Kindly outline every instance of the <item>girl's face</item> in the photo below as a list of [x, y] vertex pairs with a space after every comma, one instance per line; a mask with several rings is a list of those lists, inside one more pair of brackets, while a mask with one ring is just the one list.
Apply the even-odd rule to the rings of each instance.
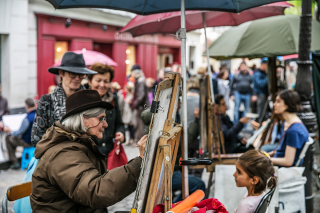
[[275, 102], [274, 103], [274, 110], [275, 114], [281, 114], [285, 112], [285, 111], [288, 107], [285, 103], [283, 99], [281, 99], [279, 95], [276, 98]]
[[233, 175], [235, 178], [236, 186], [239, 187], [248, 187], [246, 188], [253, 186], [253, 178], [250, 178], [246, 172], [244, 170], [238, 161], [236, 163], [236, 171]]
[[229, 74], [228, 72], [224, 72], [224, 74], [222, 78], [222, 79], [226, 80], [227, 78], [228, 80]]
[[91, 88], [92, 89], [98, 91], [98, 92], [101, 97], [106, 94], [110, 86], [110, 72], [103, 74], [97, 74], [93, 76], [92, 80], [88, 82]]

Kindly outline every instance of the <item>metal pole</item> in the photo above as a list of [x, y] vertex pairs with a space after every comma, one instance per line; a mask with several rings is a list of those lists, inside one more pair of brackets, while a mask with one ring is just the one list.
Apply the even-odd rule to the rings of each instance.
[[[183, 140], [184, 145], [183, 148], [183, 158], [184, 160], [188, 160], [188, 144], [187, 123], [187, 99], [186, 80], [187, 76], [186, 69], [186, 36], [185, 15], [185, 0], [181, 0], [181, 27], [180, 31], [181, 45], [181, 62], [182, 84], [182, 115], [183, 135], [184, 139]], [[182, 171], [182, 178], [183, 178], [182, 182], [183, 194], [182, 193], [183, 199], [184, 199], [189, 196], [188, 177], [188, 168], [187, 166], [183, 166]]]
[[[312, 18], [312, 0], [302, 0], [302, 14], [300, 20], [299, 48], [299, 58], [297, 62], [298, 68], [297, 78], [295, 89], [298, 92], [302, 102], [303, 111], [298, 113], [297, 114], [307, 128], [311, 137], [315, 137], [316, 133], [316, 117], [312, 110], [310, 102], [311, 96], [311, 68], [312, 62], [310, 59], [311, 40]], [[307, 181], [305, 185], [305, 196], [306, 212], [313, 212], [313, 199], [314, 195], [313, 190], [312, 171], [313, 173], [314, 151], [314, 144], [308, 148], [303, 164], [305, 168], [303, 175], [307, 177]]]
[[210, 84], [211, 95], [212, 93], [211, 98], [211, 102], [214, 103], [214, 94], [215, 96], [212, 83], [212, 72], [211, 67], [209, 62], [210, 62], [208, 46], [206, 31], [206, 16], [205, 18], [206, 14], [204, 13], [202, 13], [203, 23], [204, 32], [205, 36], [206, 51], [207, 61], [207, 66], [208, 74], [210, 79], [209, 86]]

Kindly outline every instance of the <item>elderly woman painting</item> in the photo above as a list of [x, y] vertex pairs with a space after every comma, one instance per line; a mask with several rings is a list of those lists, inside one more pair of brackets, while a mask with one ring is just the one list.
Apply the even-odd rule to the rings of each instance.
[[143, 155], [147, 137], [144, 135], [138, 143], [140, 155], [127, 163], [127, 165], [114, 169], [110, 171], [106, 170], [105, 155], [101, 154], [97, 146], [97, 141], [103, 137], [104, 128], [108, 126], [106, 122], [106, 110], [110, 110], [113, 108], [112, 104], [102, 101], [98, 92], [94, 90], [81, 90], [69, 96], [66, 101], [66, 114], [51, 127], [50, 127], [37, 145], [35, 151], [35, 157], [40, 160], [32, 178], [32, 194], [30, 198], [33, 212], [107, 212], [106, 207], [110, 206], [126, 197], [135, 190], [140, 171], [140, 167]]

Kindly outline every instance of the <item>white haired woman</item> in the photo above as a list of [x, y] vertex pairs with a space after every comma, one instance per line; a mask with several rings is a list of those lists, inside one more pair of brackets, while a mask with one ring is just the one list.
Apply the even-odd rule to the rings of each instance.
[[106, 156], [100, 153], [96, 142], [103, 137], [104, 128], [108, 126], [106, 119], [106, 111], [113, 108], [112, 104], [102, 101], [98, 92], [94, 90], [82, 90], [70, 95], [66, 101], [66, 113], [62, 119], [49, 128], [36, 147], [35, 152], [35, 157], [39, 160], [38, 165], [33, 175], [32, 182], [32, 194], [30, 198], [33, 212], [107, 212], [107, 207], [121, 200], [133, 192], [136, 187], [140, 171], [140, 167], [146, 143], [147, 137], [144, 135], [138, 143], [140, 156], [133, 159], [124, 166], [116, 168], [110, 171], [106, 170], [105, 160]]

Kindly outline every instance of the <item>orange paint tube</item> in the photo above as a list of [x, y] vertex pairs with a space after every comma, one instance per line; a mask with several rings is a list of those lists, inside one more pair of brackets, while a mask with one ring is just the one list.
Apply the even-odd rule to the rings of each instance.
[[197, 190], [184, 200], [176, 206], [171, 209], [165, 213], [186, 213], [199, 202], [204, 198], [205, 194], [202, 190]]

